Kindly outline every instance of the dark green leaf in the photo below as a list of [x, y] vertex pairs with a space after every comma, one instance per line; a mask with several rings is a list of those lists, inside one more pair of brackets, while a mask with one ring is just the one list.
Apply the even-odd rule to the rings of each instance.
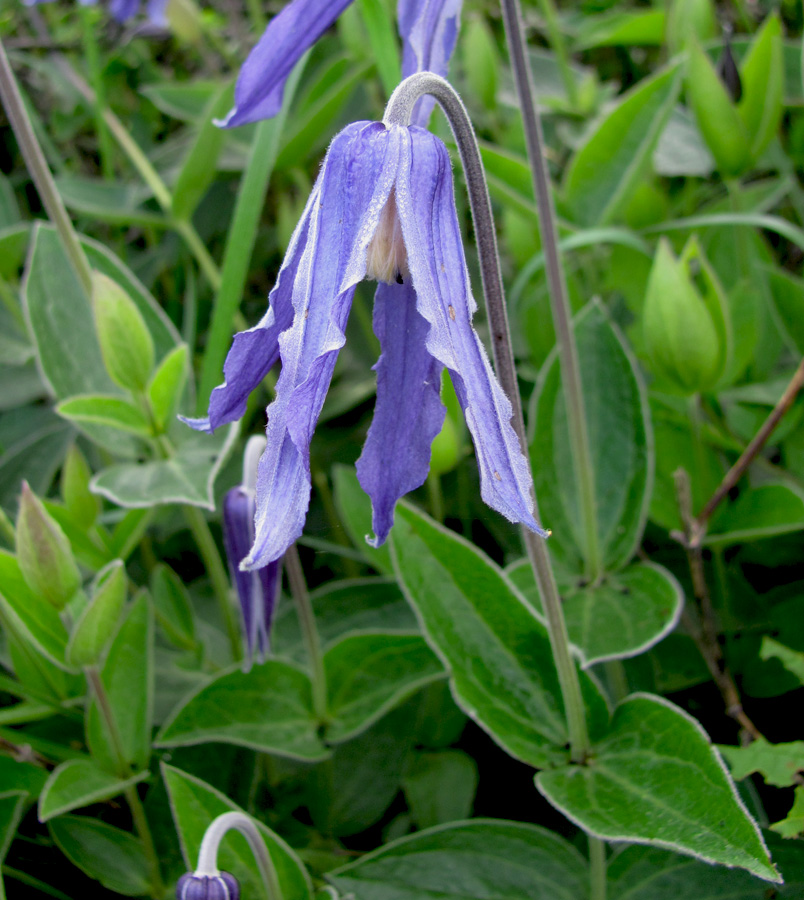
[[332, 470], [335, 503], [341, 520], [354, 545], [363, 553], [368, 561], [382, 574], [393, 574], [393, 569], [388, 544], [375, 548], [369, 546], [365, 538], [372, 533], [371, 501], [359, 485], [354, 468], [336, 464]]
[[460, 750], [445, 750], [433, 753], [418, 753], [412, 757], [405, 776], [404, 789], [411, 814], [419, 829], [430, 827], [470, 817], [478, 782], [477, 765], [472, 757]]
[[706, 545], [725, 545], [771, 537], [804, 529], [804, 492], [786, 484], [764, 484], [749, 490], [743, 490], [733, 503], [723, 504], [714, 517], [705, 539]]
[[51, 774], [43, 788], [39, 799], [38, 816], [42, 823], [66, 812], [115, 797], [122, 793], [129, 787], [150, 777], [148, 771], [141, 772], [123, 781], [109, 774], [89, 760], [70, 760], [59, 765]]
[[[510, 754], [539, 768], [566, 758], [567, 733], [559, 684], [545, 627], [503, 573], [473, 545], [404, 504], [398, 504], [391, 539], [394, 561], [400, 585], [419, 616], [425, 635], [451, 673], [456, 702]], [[605, 728], [608, 716], [605, 702], [591, 679], [580, 673], [592, 733]]]
[[743, 868], [768, 881], [779, 881], [758, 829], [745, 810], [726, 769], [702, 728], [693, 718], [664, 699], [650, 695], [633, 695], [617, 706], [609, 735], [593, 747], [592, 758], [587, 766], [570, 766], [539, 773], [535, 781], [541, 793], [573, 822], [591, 834], [607, 840], [630, 841], [670, 849], [710, 862]]
[[[27, 796], [24, 791], [7, 791], [0, 794], [0, 863], [3, 863], [16, 832], [17, 827], [22, 817]], [[0, 877], [0, 900], [5, 900], [6, 896], [2, 879]]]
[[787, 788], [797, 782], [797, 773], [804, 768], [804, 741], [770, 744], [764, 737], [759, 737], [750, 744], [740, 747], [720, 745], [719, 750], [729, 764], [734, 780], [741, 780], [756, 771], [761, 774], [766, 784]]

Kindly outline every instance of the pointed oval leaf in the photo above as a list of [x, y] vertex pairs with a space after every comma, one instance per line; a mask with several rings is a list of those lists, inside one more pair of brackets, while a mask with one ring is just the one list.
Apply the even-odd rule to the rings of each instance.
[[636, 694], [618, 705], [607, 737], [593, 746], [593, 755], [587, 766], [571, 766], [539, 773], [536, 778], [537, 787], [552, 804], [586, 832], [606, 840], [630, 841], [669, 849], [713, 863], [743, 868], [768, 881], [780, 881], [758, 828], [746, 810], [719, 755], [696, 720], [662, 697]]
[[650, 165], [652, 154], [667, 123], [680, 91], [681, 75], [676, 64], [644, 80], [622, 97], [617, 105], [595, 128], [570, 162], [564, 184], [565, 202], [577, 223], [585, 226], [604, 225], [615, 220]]
[[[582, 654], [584, 668], [606, 660], [628, 658], [644, 652], [670, 633], [678, 622], [684, 599], [683, 588], [667, 569], [652, 563], [638, 563], [607, 576], [598, 584], [560, 587], [569, 638]], [[525, 560], [508, 570], [512, 580], [536, 609], [541, 613], [541, 602], [529, 561]]]
[[329, 753], [318, 737], [309, 676], [299, 668], [278, 660], [270, 660], [261, 665], [256, 665], [247, 673], [237, 670], [221, 674], [187, 698], [166, 721], [157, 736], [155, 744], [162, 747], [193, 745], [210, 741], [230, 743], [295, 759], [314, 761], [325, 759]]
[[703, 541], [708, 545], [725, 545], [771, 537], [804, 529], [804, 491], [786, 484], [765, 484], [749, 489], [743, 490], [734, 502], [722, 506], [712, 521], [710, 529]]
[[588, 895], [586, 861], [568, 842], [548, 830], [527, 824], [488, 819], [479, 819], [435, 827], [391, 843], [362, 857], [359, 861], [329, 874], [327, 878], [343, 896], [349, 895], [361, 900], [497, 900], [501, 898], [549, 898], [553, 900], [584, 900]]
[[[161, 769], [168, 795], [172, 814], [187, 869], [191, 870], [195, 868], [201, 843], [208, 825], [218, 816], [229, 811], [244, 811], [217, 790], [194, 776], [163, 763]], [[292, 848], [260, 821], [255, 821], [275, 869], [283, 900], [312, 900], [312, 885], [304, 867]], [[233, 874], [239, 881], [243, 897], [263, 897], [262, 881], [252, 852], [242, 836], [233, 833], [222, 842], [219, 858], [220, 868]]]
[[326, 739], [332, 743], [340, 743], [362, 732], [384, 715], [427, 684], [446, 677], [443, 667], [423, 638], [418, 635], [376, 633], [348, 635], [330, 648], [324, 657], [329, 697], [329, 711], [334, 720], [327, 728]]
[[140, 772], [123, 781], [103, 770], [90, 760], [68, 760], [54, 769], [43, 788], [39, 800], [38, 812], [39, 820], [43, 822], [70, 811], [115, 797], [122, 793], [128, 788], [150, 777], [147, 771]]
[[147, 388], [147, 395], [155, 421], [158, 427], [164, 429], [177, 410], [188, 378], [188, 349], [186, 344], [180, 344], [171, 351], [161, 362], [157, 368]]
[[[653, 442], [646, 392], [631, 352], [599, 303], [591, 303], [575, 317], [573, 327], [578, 347], [588, 432], [593, 453], [598, 539], [603, 567], [609, 570], [624, 566], [635, 552], [644, 527], [653, 479]], [[560, 361], [555, 351], [546, 364], [529, 413], [531, 433], [530, 454], [542, 521], [551, 529], [550, 550], [568, 571], [584, 572], [584, 532], [570, 449], [565, 402], [560, 379]]]
[[[545, 627], [500, 569], [474, 546], [404, 503], [398, 505], [391, 537], [394, 562], [401, 587], [419, 617], [425, 636], [451, 673], [455, 701], [511, 755], [539, 768], [566, 757], [567, 735], [560, 688]], [[595, 684], [581, 672], [581, 682], [587, 704], [590, 732], [606, 728], [607, 707]]]
[[743, 94], [737, 108], [750, 138], [751, 154], [755, 163], [778, 131], [784, 107], [784, 67], [781, 25], [778, 17], [775, 13], [768, 16], [752, 42], [750, 49], [740, 68]]
[[101, 425], [146, 438], [151, 435], [151, 428], [143, 412], [135, 405], [122, 397], [112, 395], [86, 394], [68, 398], [56, 406], [57, 413], [80, 428], [89, 425]]
[[124, 563], [120, 560], [115, 560], [98, 574], [90, 601], [81, 613], [72, 630], [66, 653], [66, 657], [70, 664], [79, 667], [93, 665], [99, 660], [105, 647], [109, 642], [116, 631], [116, 627], [125, 604], [127, 589], [127, 581]]

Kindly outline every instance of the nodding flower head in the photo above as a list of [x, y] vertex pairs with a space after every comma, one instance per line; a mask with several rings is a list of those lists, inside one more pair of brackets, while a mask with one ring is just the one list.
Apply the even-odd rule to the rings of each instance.
[[177, 900], [239, 900], [240, 894], [238, 882], [231, 874], [224, 872], [219, 872], [213, 875], [204, 875], [192, 873], [188, 873], [182, 876], [177, 883], [176, 894]]
[[446, 411], [440, 399], [441, 370], [447, 366], [474, 442], [484, 501], [507, 518], [544, 535], [533, 515], [531, 472], [511, 423], [512, 407], [498, 383], [471, 320], [475, 310], [454, 201], [450, 157], [440, 139], [417, 126], [362, 122], [349, 125], [333, 140], [269, 298], [271, 308], [256, 326], [235, 336], [224, 367], [225, 382], [212, 393], [208, 418], [188, 423], [207, 432], [244, 415], [247, 397], [278, 359], [283, 363], [274, 401], [268, 409], [267, 442], [256, 479], [255, 542], [240, 567], [250, 571], [277, 560], [302, 531], [311, 493], [309, 446], [341, 346], [356, 284], [368, 277], [379, 277], [373, 321], [383, 351], [377, 364], [377, 396], [374, 417], [357, 468], [359, 481], [373, 501], [373, 545], [382, 544], [391, 529], [396, 500], [425, 482], [432, 441], [441, 428]]
[[[316, 42], [353, 0], [292, 0], [272, 19], [263, 35], [246, 60], [239, 74], [235, 89], [235, 105], [220, 126], [233, 127], [273, 117], [281, 110], [285, 84], [295, 64], [308, 48]], [[402, 78], [420, 71], [431, 71], [446, 77], [450, 57], [456, 42], [462, 0], [398, 0], [399, 31], [403, 42]], [[426, 125], [433, 107], [432, 99], [424, 98], [418, 104], [414, 120], [416, 124]], [[119, 3], [132, 3], [138, 0], [113, 0]]]

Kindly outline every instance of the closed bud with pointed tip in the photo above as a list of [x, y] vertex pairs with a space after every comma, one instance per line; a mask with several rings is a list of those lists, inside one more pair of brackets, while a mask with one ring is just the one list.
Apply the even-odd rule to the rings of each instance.
[[238, 881], [230, 874], [223, 871], [213, 875], [205, 875], [193, 873], [188, 873], [182, 876], [177, 883], [176, 894], [177, 900], [239, 900], [240, 895]]
[[23, 482], [19, 511], [16, 526], [16, 548], [19, 566], [29, 588], [59, 610], [63, 609], [81, 586], [81, 578], [69, 542], [61, 528], [27, 484]]

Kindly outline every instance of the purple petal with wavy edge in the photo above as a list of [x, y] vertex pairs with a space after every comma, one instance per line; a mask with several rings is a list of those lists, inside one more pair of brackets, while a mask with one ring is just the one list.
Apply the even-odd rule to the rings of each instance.
[[[429, 71], [446, 78], [450, 60], [456, 44], [462, 4], [462, 0], [399, 0], [397, 9], [400, 34], [403, 40], [402, 74], [404, 78], [421, 71]], [[428, 95], [417, 101], [410, 124], [426, 127], [436, 101]]]
[[241, 487], [235, 487], [226, 494], [223, 505], [223, 538], [232, 581], [235, 587], [240, 605], [247, 652], [243, 670], [249, 671], [255, 658], [260, 662], [264, 662], [270, 649], [270, 631], [278, 594], [281, 571], [281, 560], [277, 560], [258, 570], [250, 572], [240, 570], [239, 565], [252, 546], [254, 538], [255, 499], [252, 493]]
[[308, 48], [328, 29], [352, 0], [293, 0], [273, 18], [242, 67], [235, 86], [235, 105], [220, 126], [233, 127], [273, 117], [278, 113], [282, 105], [285, 83], [294, 65]]
[[249, 394], [256, 388], [279, 358], [279, 334], [292, 326], [294, 313], [292, 298], [293, 287], [306, 244], [312, 211], [318, 201], [323, 170], [316, 182], [293, 235], [275, 285], [269, 295], [269, 310], [258, 324], [248, 330], [236, 334], [224, 364], [224, 382], [212, 391], [207, 418], [194, 419], [179, 417], [187, 424], [197, 430], [211, 433], [217, 428], [240, 418], [244, 415]]
[[393, 185], [398, 163], [400, 136], [389, 133], [382, 124], [361, 122], [347, 127], [333, 141], [322, 166], [319, 200], [313, 205], [305, 247], [291, 292], [295, 313], [293, 326], [279, 336], [282, 370], [277, 385], [275, 401], [268, 407], [267, 445], [259, 464], [256, 495], [257, 504], [255, 544], [242, 567], [252, 570], [279, 558], [302, 531], [310, 496], [309, 443], [331, 379], [338, 352], [345, 340], [344, 331], [356, 284], [365, 277], [367, 249]]
[[373, 547], [384, 543], [393, 524], [394, 506], [400, 497], [423, 484], [428, 474], [432, 441], [441, 429], [446, 411], [440, 399], [442, 365], [430, 355], [425, 345], [429, 325], [416, 310], [416, 295], [409, 278], [404, 284], [378, 284], [374, 305], [374, 330], [381, 343], [382, 353], [377, 364], [377, 396], [373, 420], [361, 455], [357, 462], [357, 473], [360, 484], [372, 500], [374, 540], [366, 538]]
[[472, 296], [454, 201], [451, 166], [447, 149], [438, 138], [421, 128], [392, 126], [394, 130], [405, 132], [396, 191], [398, 209], [419, 311], [431, 326], [427, 339], [428, 351], [448, 368], [474, 442], [481, 478], [481, 495], [484, 501], [511, 521], [520, 522], [539, 534], [546, 535], [533, 517], [532, 478], [529, 465], [511, 423], [512, 407], [495, 378], [485, 351], [471, 323], [476, 304]]

